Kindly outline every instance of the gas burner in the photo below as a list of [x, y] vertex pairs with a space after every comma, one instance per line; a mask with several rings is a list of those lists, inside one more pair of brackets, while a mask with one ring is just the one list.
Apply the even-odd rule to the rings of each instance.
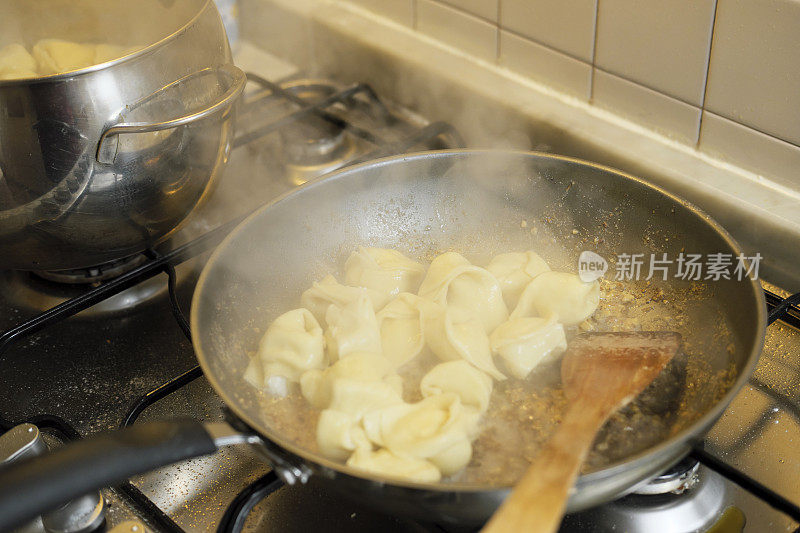
[[629, 495], [607, 504], [567, 516], [562, 526], [563, 530], [569, 531], [576, 530], [590, 532], [622, 531], [630, 533], [659, 531], [666, 533], [684, 533], [688, 531], [703, 531], [717, 523], [725, 522], [737, 523], [744, 520], [742, 513], [735, 507], [726, 508], [727, 486], [721, 476], [690, 459], [685, 460]]
[[638, 487], [633, 491], [633, 494], [642, 495], [674, 494], [679, 495], [695, 486], [698, 482], [699, 478], [697, 474], [700, 465], [698, 461], [690, 457], [686, 457], [662, 474], [654, 478], [645, 484]]
[[56, 283], [80, 285], [94, 285], [107, 280], [112, 279], [130, 271], [144, 263], [148, 258], [143, 254], [136, 254], [131, 256], [95, 266], [79, 269], [52, 271], [34, 271], [33, 274], [42, 278]]
[[[68, 300], [82, 295], [94, 288], [143, 264], [148, 258], [142, 254], [100, 266], [68, 271], [0, 271], [0, 293], [8, 303], [15, 307], [39, 314]], [[129, 312], [147, 303], [153, 302], [167, 297], [168, 287], [166, 276], [160, 275], [143, 281], [80, 312], [77, 316], [83, 318], [92, 318]], [[191, 260], [175, 267], [179, 285], [190, 278], [198, 261]]]
[[[313, 178], [341, 167], [352, 157], [356, 149], [356, 144], [344, 127], [343, 123], [336, 123], [315, 115], [310, 115], [281, 129], [280, 134], [287, 176], [292, 185], [300, 185]], [[327, 82], [314, 80], [296, 80], [280, 86], [288, 93], [308, 104], [318, 103], [338, 92], [339, 88]]]

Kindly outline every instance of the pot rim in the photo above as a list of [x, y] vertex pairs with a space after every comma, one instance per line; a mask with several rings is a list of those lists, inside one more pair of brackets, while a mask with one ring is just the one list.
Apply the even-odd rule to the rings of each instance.
[[42, 76], [4, 80], [0, 80], [0, 88], [11, 86], [16, 86], [61, 81], [65, 79], [84, 75], [103, 70], [148, 54], [155, 49], [167, 44], [169, 42], [176, 39], [198, 20], [197, 19], [206, 11], [213, 0], [205, 0], [200, 8], [187, 22], [175, 31], [152, 43], [131, 53], [112, 60], [77, 69]]

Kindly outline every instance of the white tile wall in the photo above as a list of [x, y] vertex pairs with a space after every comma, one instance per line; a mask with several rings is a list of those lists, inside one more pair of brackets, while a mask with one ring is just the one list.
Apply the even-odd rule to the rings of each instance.
[[349, 0], [353, 3], [369, 9], [390, 19], [410, 27], [414, 25], [414, 4], [415, 0]]
[[704, 110], [699, 147], [703, 151], [737, 165], [771, 177], [775, 181], [791, 188], [797, 188], [800, 175], [800, 147], [794, 145], [754, 130], [741, 124]]
[[709, 75], [706, 108], [713, 112], [795, 144], [800, 144], [800, 0], [719, 0]]
[[417, 29], [421, 32], [458, 48], [468, 53], [485, 60], [494, 61], [497, 56], [498, 27], [465, 12], [431, 0], [418, 0], [417, 7]]
[[500, 36], [500, 49], [499, 64], [506, 67], [515, 72], [531, 78], [577, 97], [585, 99], [589, 99], [591, 88], [592, 68], [590, 64], [580, 61], [546, 46], [530, 41], [502, 29]]
[[334, 0], [356, 3], [477, 57], [614, 112], [703, 151], [726, 157], [732, 162], [800, 190], [800, 36], [800, 0]]
[[493, 22], [497, 23], [498, 19], [498, 9], [500, 0], [441, 0], [445, 3], [486, 19]]
[[501, 26], [540, 43], [551, 47], [585, 61], [591, 62], [593, 57], [594, 33], [597, 0], [502, 0], [500, 8], [501, 18]]
[[650, 127], [672, 138], [687, 143], [693, 143], [697, 141], [700, 124], [701, 109], [688, 104], [620, 77], [596, 69], [594, 75], [593, 100], [596, 105], [611, 109], [626, 117]]
[[672, 0], [668, 1], [600, 0], [598, 15], [595, 66], [694, 105], [702, 105], [711, 39], [714, 11], [716, 0]]

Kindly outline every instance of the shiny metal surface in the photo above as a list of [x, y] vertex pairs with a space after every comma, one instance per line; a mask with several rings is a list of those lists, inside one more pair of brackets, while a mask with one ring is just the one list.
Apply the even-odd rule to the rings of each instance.
[[[288, 306], [316, 275], [333, 270], [346, 252], [363, 243], [410, 250], [416, 255], [455, 247], [468, 255], [485, 258], [501, 250], [534, 247], [530, 231], [520, 231], [520, 220], [543, 222], [550, 243], [569, 242], [565, 249], [556, 251], [561, 265], [574, 265], [582, 243], [568, 240], [576, 232], [600, 237], [597, 249], [602, 255], [647, 251], [674, 254], [683, 249], [704, 253], [721, 250], [736, 254], [740, 251], [727, 233], [696, 208], [637, 179], [602, 167], [562, 157], [516, 152], [454, 151], [403, 156], [356, 166], [309, 185], [258, 211], [232, 233], [212, 256], [201, 277], [192, 305], [193, 344], [206, 376], [231, 409], [275, 448], [268, 450], [290, 464], [306, 463], [321, 481], [391, 511], [443, 522], [480, 523], [486, 519], [503, 499], [508, 488], [451, 484], [390, 483], [368, 476], [304, 450], [273, 430], [264, 416], [259, 394], [241, 378], [246, 364], [246, 349], [257, 341], [258, 328]], [[712, 285], [710, 302], [718, 306], [734, 333], [733, 350], [714, 344], [708, 323], [681, 333], [708, 339], [707, 350], [700, 355], [718, 369], [733, 361], [738, 374], [728, 394], [690, 427], [645, 452], [580, 478], [567, 508], [572, 512], [613, 499], [677, 461], [688, 449], [687, 440], [702, 437], [746, 381], [762, 348], [765, 317], [763, 294], [755, 281], [725, 281]]]
[[685, 533], [705, 530], [716, 522], [729, 504], [728, 488], [723, 478], [703, 467], [698, 473], [698, 482], [693, 488], [679, 495], [672, 494], [658, 495], [631, 495], [610, 503], [579, 513], [567, 517], [562, 526], [564, 531], [580, 531], [590, 533], [602, 533], [616, 531], [628, 533]]
[[150, 533], [143, 522], [138, 520], [129, 520], [131, 521], [126, 521], [119, 524], [110, 529], [108, 533]]
[[46, 533], [88, 533], [98, 530], [105, 519], [106, 511], [106, 504], [104, 499], [98, 491], [83, 496], [69, 502], [61, 507], [42, 516], [42, 523]]
[[[16, 38], [30, 43], [44, 37], [148, 47], [114, 61], [73, 72], [31, 79], [0, 81], [0, 150], [0, 269], [57, 270], [87, 267], [135, 254], [167, 237], [212, 190], [229, 153], [233, 130], [233, 103], [246, 81], [242, 72], [231, 65], [231, 55], [219, 15], [211, 0], [148, 1], [133, 3], [86, 2], [72, 5], [59, 0], [43, 0], [22, 11], [13, 3], [0, 3], [0, 21], [17, 21], [21, 27], [39, 26]], [[10, 31], [0, 38], [0, 45], [15, 38]]]
[[[105, 501], [101, 493], [96, 491], [85, 495], [68, 502], [60, 507], [37, 518], [22, 529], [26, 531], [38, 531], [42, 529], [48, 533], [87, 533], [97, 530], [105, 519], [106, 511]], [[47, 452], [48, 446], [37, 426], [29, 423], [23, 423], [12, 428], [0, 436], [0, 465], [20, 460], [33, 458]]]
[[8, 463], [26, 458], [34, 457], [44, 453], [48, 449], [46, 444], [42, 438], [38, 428], [34, 425], [29, 423], [23, 423], [12, 428], [0, 436], [0, 464]]
[[259, 436], [252, 434], [243, 433], [234, 429], [227, 424], [219, 422], [210, 422], [205, 424], [205, 429], [212, 438], [215, 444], [218, 448], [244, 444], [258, 444], [261, 440]]
[[[667, 471], [633, 490], [631, 494], [644, 495], [655, 495], [672, 493], [679, 494], [694, 487], [699, 481], [698, 473], [700, 465], [697, 461], [686, 458]], [[682, 468], [675, 468], [680, 465]]]

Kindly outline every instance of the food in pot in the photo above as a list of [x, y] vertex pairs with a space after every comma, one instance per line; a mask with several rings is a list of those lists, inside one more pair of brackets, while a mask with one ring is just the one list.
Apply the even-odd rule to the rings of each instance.
[[367, 289], [376, 310], [381, 308], [401, 292], [411, 292], [417, 289], [425, 273], [425, 269], [423, 265], [408, 258], [398, 251], [389, 249], [360, 247], [348, 259], [345, 265], [345, 284], [349, 286], [363, 287]]
[[584, 283], [575, 275], [569, 273], [548, 271], [537, 276], [526, 286], [519, 299], [519, 303], [511, 314], [511, 318], [520, 318], [528, 316], [556, 316], [559, 322], [569, 326], [579, 324], [591, 316], [598, 307], [600, 296], [600, 288], [598, 283]]
[[490, 344], [492, 352], [501, 358], [509, 372], [518, 379], [525, 379], [536, 366], [553, 355], [565, 352], [567, 343], [563, 325], [556, 321], [556, 315], [551, 314], [548, 318], [532, 317], [511, 318], [494, 330], [490, 336]]
[[0, 80], [31, 77], [37, 76], [37, 68], [36, 61], [32, 55], [20, 44], [12, 43], [0, 49]]
[[538, 275], [550, 269], [546, 262], [535, 252], [530, 251], [522, 253], [513, 252], [500, 254], [494, 257], [487, 266], [487, 270], [494, 275], [500, 283], [504, 299], [510, 308], [515, 307], [523, 290]]
[[140, 47], [126, 47], [109, 44], [78, 43], [59, 39], [42, 39], [33, 45], [30, 53], [20, 44], [15, 43], [6, 46], [0, 50], [0, 79], [14, 79], [43, 76], [76, 70], [112, 60], [124, 56]]
[[259, 352], [270, 355], [261, 365], [250, 365], [246, 378], [251, 382], [260, 384], [267, 383], [270, 388], [280, 387], [274, 392], [279, 394], [286, 390], [285, 381], [299, 382], [302, 373], [315, 368], [325, 368], [326, 358], [323, 347], [323, 331], [312, 314], [307, 309], [296, 309], [283, 314], [272, 323], [261, 341]]
[[[435, 257], [428, 268], [395, 250], [361, 247], [347, 259], [343, 285], [332, 274], [313, 284], [300, 298], [301, 307], [282, 314], [269, 326], [244, 375], [248, 382], [276, 396], [286, 396], [299, 389], [306, 403], [319, 411], [316, 427], [316, 445], [324, 456], [375, 474], [429, 482], [459, 473], [473, 456], [472, 444], [480, 435], [480, 419], [489, 408], [496, 381], [527, 378], [542, 362], [555, 360], [567, 348], [563, 322], [572, 324], [588, 318], [599, 305], [599, 282], [584, 283], [574, 274], [553, 272], [535, 252], [500, 254], [489, 263], [500, 280], [490, 271], [472, 264], [459, 253], [448, 252]], [[507, 309], [518, 300], [510, 316]]]

